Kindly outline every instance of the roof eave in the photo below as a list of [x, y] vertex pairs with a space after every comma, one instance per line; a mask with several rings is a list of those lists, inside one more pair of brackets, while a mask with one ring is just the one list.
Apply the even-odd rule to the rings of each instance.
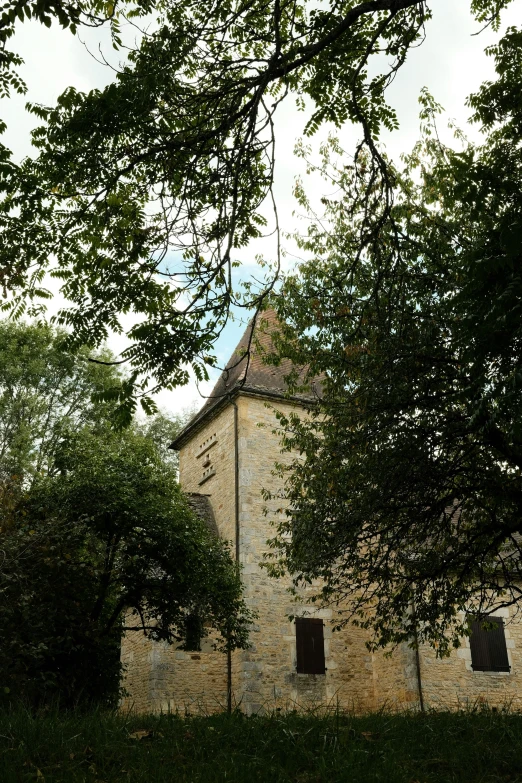
[[200, 416], [198, 416], [190, 422], [170, 445], [169, 449], [178, 450], [195, 434], [217, 415], [225, 406], [233, 401], [233, 399], [240, 395], [282, 400], [303, 405], [314, 403], [314, 398], [305, 396], [293, 395], [268, 389], [262, 389], [245, 385], [237, 385], [226, 395], [225, 395], [214, 405], [208, 409]]
[[236, 387], [220, 399], [211, 407], [204, 411], [203, 415], [197, 414], [195, 418], [190, 422], [186, 426], [169, 446], [169, 449], [178, 450], [186, 443], [189, 438], [204, 426], [207, 422], [211, 420], [237, 395], [239, 391]]

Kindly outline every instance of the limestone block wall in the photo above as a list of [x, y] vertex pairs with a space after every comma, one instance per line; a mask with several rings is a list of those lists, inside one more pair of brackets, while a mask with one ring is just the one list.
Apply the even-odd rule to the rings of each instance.
[[404, 643], [391, 650], [380, 650], [372, 654], [372, 668], [374, 684], [374, 709], [383, 708], [390, 711], [409, 709], [418, 709], [420, 704], [415, 651]]
[[[363, 712], [383, 707], [390, 709], [419, 708], [419, 692], [415, 651], [402, 644], [388, 656], [382, 651], [370, 655], [366, 647], [367, 632], [350, 626], [339, 632], [332, 632], [333, 611], [306, 604], [307, 591], [303, 591], [296, 604], [288, 592], [289, 580], [273, 580], [262, 566], [268, 540], [274, 533], [269, 520], [277, 520], [282, 500], [264, 501], [263, 489], [278, 490], [281, 481], [273, 472], [275, 462], [291, 458], [281, 454], [274, 408], [288, 413], [292, 403], [278, 400], [271, 403], [260, 397], [241, 393], [238, 397], [239, 554], [246, 602], [258, 615], [251, 632], [251, 649], [232, 653], [232, 701], [249, 715], [264, 710], [332, 706]], [[174, 710], [206, 713], [225, 708], [227, 701], [227, 655], [213, 651], [207, 642], [200, 653], [184, 652], [163, 644], [153, 644], [138, 633], [129, 633], [122, 644], [122, 659], [127, 668], [125, 686], [129, 693], [122, 706], [142, 711]], [[437, 659], [433, 650], [423, 646], [419, 653], [423, 696], [426, 707], [453, 709], [478, 703], [501, 707], [506, 704], [522, 710], [522, 623], [505, 609], [496, 613], [505, 617], [507, 646], [511, 669], [510, 674], [472, 672], [469, 639], [447, 659]], [[180, 452], [180, 480], [184, 491], [208, 494], [221, 537], [230, 542], [235, 554], [235, 444], [234, 407], [228, 403], [196, 433]], [[288, 619], [288, 615], [321, 617], [324, 621], [325, 675], [297, 674], [295, 624]]]
[[201, 652], [186, 652], [169, 645], [150, 641], [141, 632], [127, 632], [122, 649], [122, 661], [127, 671], [124, 681], [124, 688], [129, 693], [122, 699], [121, 708], [139, 712], [172, 712], [205, 714], [226, 709], [227, 701], [227, 680], [226, 657], [224, 653], [212, 650], [210, 641], [204, 641]]
[[[226, 709], [228, 691], [226, 654], [212, 650], [212, 639], [203, 640], [201, 652], [185, 652], [167, 644], [150, 642], [140, 632], [128, 632], [122, 641], [122, 661], [126, 667], [123, 686], [129, 694], [122, 702], [122, 707], [143, 711], [211, 712]], [[184, 491], [209, 494], [220, 536], [232, 544], [235, 536], [234, 453], [234, 422], [232, 406], [228, 406], [220, 415], [206, 424], [180, 452], [180, 481]]]
[[151, 648], [151, 644], [141, 632], [127, 632], [122, 641], [121, 660], [124, 667], [124, 673], [123, 686], [127, 694], [122, 700], [120, 705], [123, 709], [140, 712], [149, 711], [151, 703], [151, 668], [149, 655]]
[[[288, 592], [289, 580], [271, 578], [262, 567], [263, 555], [268, 551], [267, 540], [275, 533], [267, 520], [277, 518], [277, 511], [282, 505], [280, 500], [265, 502], [262, 489], [278, 489], [279, 478], [273, 475], [274, 463], [290, 457], [281, 454], [274, 408], [288, 413], [292, 405], [282, 400], [269, 405], [262, 398], [243, 395], [238, 399], [239, 421], [239, 471], [240, 527], [239, 556], [242, 567], [246, 598], [250, 607], [259, 614], [251, 635], [252, 649], [238, 654], [238, 660], [234, 668], [234, 692], [246, 713], [253, 713], [263, 709], [339, 705], [350, 709], [365, 710], [373, 708], [374, 692], [371, 658], [365, 647], [366, 632], [352, 628], [333, 633], [331, 627], [332, 609], [316, 609], [305, 603], [306, 593], [302, 595], [302, 603], [296, 605]], [[289, 615], [322, 617], [324, 621], [326, 675], [296, 674], [295, 624], [287, 619]]]
[[432, 649], [426, 646], [420, 650], [422, 684], [425, 703], [428, 707], [454, 709], [484, 704], [499, 708], [508, 705], [513, 709], [522, 709], [522, 622], [512, 609], [497, 609], [494, 614], [504, 618], [505, 633], [508, 658], [511, 669], [510, 673], [498, 672], [474, 672], [471, 666], [471, 652], [468, 638], [464, 638], [459, 649], [453, 650], [449, 658], [438, 659]]
[[[274, 463], [281, 458], [275, 413], [262, 398], [240, 395], [238, 399], [239, 505], [240, 538], [239, 551], [246, 601], [259, 615], [252, 629], [250, 649], [232, 653], [232, 701], [250, 715], [261, 710], [337, 706], [360, 711], [374, 707], [374, 686], [371, 657], [365, 647], [365, 633], [354, 628], [332, 634], [332, 610], [316, 609], [306, 604], [306, 592], [297, 606], [288, 592], [289, 581], [272, 579], [261, 566], [268, 539], [274, 533], [264, 512], [266, 504], [261, 490], [278, 487], [279, 479], [273, 475]], [[140, 710], [210, 711], [225, 707], [227, 696], [226, 655], [212, 652], [190, 653], [147, 641], [138, 634], [128, 635], [123, 644], [122, 656], [129, 669], [125, 684], [129, 694], [124, 704]], [[180, 481], [185, 491], [209, 494], [220, 536], [235, 543], [235, 482], [234, 409], [230, 404], [198, 431], [180, 452]], [[323, 617], [326, 675], [297, 674], [295, 625], [287, 617], [291, 615]], [[288, 411], [291, 404], [278, 401], [278, 407]], [[282, 503], [272, 503], [272, 513]]]
[[194, 492], [209, 495], [220, 536], [233, 545], [235, 538], [235, 449], [234, 410], [232, 405], [227, 405], [217, 416], [207, 421], [181, 449], [179, 457], [180, 484], [185, 492]]

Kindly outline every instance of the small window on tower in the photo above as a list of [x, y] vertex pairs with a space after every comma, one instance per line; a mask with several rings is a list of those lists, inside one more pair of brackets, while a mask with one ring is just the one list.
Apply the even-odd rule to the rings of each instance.
[[297, 673], [312, 674], [325, 674], [325, 664], [323, 622], [321, 619], [311, 618], [295, 618], [296, 632]]
[[204, 442], [200, 444], [199, 449], [196, 455], [196, 459], [203, 457], [201, 464], [202, 472], [201, 478], [198, 483], [202, 485], [216, 474], [216, 470], [212, 460], [212, 453], [211, 448], [217, 444], [217, 434], [215, 433], [208, 437]]
[[[473, 621], [471, 625], [472, 631], [470, 638], [470, 644], [472, 660], [472, 667], [474, 671], [495, 672], [509, 672], [510, 668], [508, 659], [503, 620], [499, 617], [488, 617], [480, 621]], [[484, 628], [484, 624], [489, 624], [489, 628]]]

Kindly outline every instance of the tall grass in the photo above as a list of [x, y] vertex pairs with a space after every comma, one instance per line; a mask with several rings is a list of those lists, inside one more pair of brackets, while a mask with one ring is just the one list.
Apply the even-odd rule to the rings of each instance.
[[64, 713], [31, 714], [21, 708], [0, 713], [0, 783], [85, 783], [184, 783], [223, 783], [285, 782], [306, 783], [363, 783], [381, 781], [388, 783], [420, 783], [522, 781], [522, 715], [489, 711], [393, 715], [381, 714], [356, 717], [333, 711], [323, 715], [279, 714], [248, 718], [239, 713], [185, 718], [176, 715], [136, 716], [92, 712], [87, 714]]

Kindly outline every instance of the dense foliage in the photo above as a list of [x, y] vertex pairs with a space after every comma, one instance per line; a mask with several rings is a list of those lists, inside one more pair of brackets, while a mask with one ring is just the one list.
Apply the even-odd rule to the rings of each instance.
[[[109, 366], [88, 361], [89, 352], [84, 346], [74, 353], [62, 350], [66, 333], [56, 333], [46, 325], [28, 325], [0, 320], [0, 475], [3, 479], [15, 475], [26, 484], [31, 484], [36, 475], [55, 472], [54, 456], [58, 443], [68, 433], [77, 432], [85, 427], [102, 426], [110, 416], [110, 404], [93, 401], [93, 397], [123, 381], [117, 372]], [[99, 360], [108, 360], [112, 358], [108, 351], [98, 355]]]
[[312, 407], [307, 421], [283, 417], [286, 448], [299, 451], [287, 476], [288, 515], [279, 535], [280, 568], [291, 570], [297, 581], [324, 577], [323, 599], [342, 605], [341, 622], [350, 618], [374, 630], [375, 644], [427, 638], [442, 653], [466, 631], [469, 613], [486, 614], [499, 606], [520, 606], [522, 583], [522, 106], [522, 31], [512, 28], [489, 53], [494, 56], [498, 78], [469, 99], [486, 135], [483, 144], [471, 145], [461, 136], [458, 150], [442, 145], [435, 122], [438, 107], [426, 92], [422, 95], [424, 136], [396, 176], [395, 202], [389, 212], [383, 211], [376, 186], [368, 200], [370, 168], [361, 158], [354, 166], [334, 163], [340, 147], [334, 142], [324, 150], [323, 171], [337, 187], [337, 196], [325, 202], [328, 222], [315, 222], [300, 244], [312, 259], [287, 279], [278, 309], [288, 325], [282, 336], [281, 352], [308, 366], [312, 375], [324, 374], [322, 400]]
[[[240, 647], [246, 644], [249, 615], [242, 601], [239, 573], [224, 542], [216, 538], [203, 521], [193, 514], [177, 483], [175, 465], [164, 459], [150, 434], [154, 423], [116, 432], [109, 427], [110, 405], [91, 402], [91, 396], [101, 375], [102, 387], [108, 373], [115, 380], [116, 370], [84, 362], [84, 356], [60, 352], [60, 337], [44, 327], [2, 324], [3, 334], [10, 338], [0, 364], [0, 385], [3, 415], [0, 429], [5, 447], [0, 480], [0, 688], [8, 699], [21, 696], [36, 703], [58, 697], [63, 705], [85, 700], [113, 704], [119, 689], [119, 646], [122, 631], [145, 633], [151, 638], [184, 645], [193, 616], [208, 630], [216, 630], [222, 647]], [[159, 433], [168, 430], [165, 416], [157, 422]]]
[[[125, 331], [123, 316], [133, 315], [127, 333], [132, 343], [123, 355], [134, 367], [130, 382], [120, 389], [121, 419], [128, 422], [138, 397], [155, 387], [185, 383], [190, 363], [201, 378], [213, 362], [213, 342], [226, 322], [235, 297], [232, 270], [247, 242], [278, 225], [266, 226], [266, 204], [270, 203], [275, 159], [274, 115], [280, 103], [291, 94], [305, 113], [304, 132], [311, 135], [324, 123], [358, 122], [363, 136], [356, 157], [367, 152], [380, 185], [383, 202], [390, 207], [392, 183], [376, 144], [381, 128], [396, 129], [399, 120], [384, 95], [412, 48], [420, 43], [432, 14], [425, 0], [335, 0], [322, 4], [308, 1], [216, 0], [209, 5], [196, 0], [171, 0], [157, 4], [158, 21], [107, 88], [84, 94], [70, 87], [59, 99], [56, 107], [31, 107], [44, 124], [33, 133], [39, 156], [16, 167], [6, 162], [0, 169], [1, 280], [16, 294], [7, 303], [15, 312], [48, 296], [43, 283], [43, 271], [52, 269], [70, 303], [60, 311], [59, 321], [72, 327], [71, 341], [100, 346], [110, 330]], [[478, 22], [496, 25], [509, 0], [471, 0], [471, 8]], [[249, 306], [257, 306], [273, 285], [273, 274], [248, 297]]]

